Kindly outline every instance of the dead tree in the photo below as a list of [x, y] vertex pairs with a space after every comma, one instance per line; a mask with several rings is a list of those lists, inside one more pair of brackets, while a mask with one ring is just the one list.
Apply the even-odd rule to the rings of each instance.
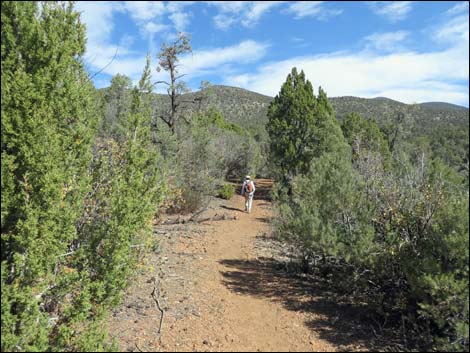
[[162, 120], [170, 129], [173, 134], [175, 133], [176, 124], [179, 117], [179, 108], [182, 103], [197, 103], [201, 104], [202, 97], [196, 97], [192, 100], [188, 100], [184, 101], [180, 99], [180, 96], [189, 91], [184, 81], [176, 82], [186, 75], [184, 74], [179, 75], [177, 69], [179, 65], [178, 63], [180, 55], [192, 51], [189, 41], [189, 37], [185, 34], [179, 33], [177, 40], [170, 45], [164, 43], [159, 54], [156, 56], [159, 60], [158, 73], [162, 70], [169, 72], [170, 76], [170, 82], [164, 81], [157, 81], [156, 84], [162, 83], [168, 86], [167, 93], [170, 98], [170, 106], [168, 110], [159, 116]]

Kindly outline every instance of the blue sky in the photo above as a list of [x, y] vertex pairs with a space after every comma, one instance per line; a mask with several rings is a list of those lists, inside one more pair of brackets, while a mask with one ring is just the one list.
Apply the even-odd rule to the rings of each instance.
[[[171, 43], [179, 31], [191, 35], [192, 54], [181, 56], [179, 71], [190, 88], [197, 91], [201, 81], [240, 87], [271, 96], [276, 95], [293, 66], [303, 69], [315, 88], [321, 86], [329, 96], [387, 97], [407, 103], [440, 101], [469, 106], [469, 2], [458, 1], [426, 2], [396, 1], [347, 2], [309, 1], [302, 2], [288, 1], [229, 1], [173, 2], [145, 1], [101, 2], [79, 2], [75, 5], [87, 27], [87, 50], [85, 61], [90, 74], [103, 70], [93, 78], [96, 88], [109, 86], [110, 78], [117, 73], [128, 75], [136, 83], [143, 69], [147, 52], [152, 55], [153, 81], [166, 79], [166, 73], [156, 71], [156, 55], [164, 42]], [[165, 86], [156, 86], [156, 92], [164, 92]]]

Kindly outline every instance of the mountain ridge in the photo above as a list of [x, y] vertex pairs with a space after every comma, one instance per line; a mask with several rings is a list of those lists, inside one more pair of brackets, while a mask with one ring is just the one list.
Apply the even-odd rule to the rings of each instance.
[[[405, 105], [409, 106], [412, 105], [418, 105], [432, 107], [439, 107], [437, 108], [443, 107], [470, 110], [466, 107], [461, 105], [442, 101], [432, 101], [428, 102], [416, 103], [411, 104], [402, 102], [388, 97], [382, 97], [382, 96], [370, 98], [347, 95], [345, 96], [332, 96], [328, 98], [331, 99], [354, 98], [369, 100], [379, 100], [388, 101]], [[231, 89], [245, 91], [255, 95], [257, 95], [268, 98], [273, 99], [274, 97], [253, 91], [240, 87], [225, 85], [213, 85], [210, 87], [217, 89], [221, 88], [224, 89]], [[198, 93], [201, 91], [197, 90], [189, 93]]]
[[[420, 134], [424, 130], [428, 131], [448, 127], [456, 127], [468, 130], [469, 120], [469, 108], [445, 102], [428, 102], [417, 104], [408, 104], [385, 97], [365, 98], [350, 96], [341, 96], [339, 97], [328, 97], [339, 121], [343, 120], [346, 115], [355, 112], [368, 119], [376, 119], [379, 125], [389, 123], [400, 113], [405, 114], [413, 123], [413, 130]], [[243, 127], [246, 126], [256, 134], [266, 137], [265, 125], [268, 121], [267, 114], [269, 105], [274, 98], [269, 96], [238, 87], [223, 85], [212, 85], [209, 90], [189, 92], [182, 95], [183, 101], [192, 101], [204, 93], [205, 97], [200, 104], [181, 104], [181, 111], [191, 114], [202, 108], [213, 107], [221, 112], [227, 120]], [[154, 108], [157, 116], [169, 108], [169, 98], [167, 94], [154, 93]], [[104, 88], [99, 91], [105, 91], [109, 88]]]

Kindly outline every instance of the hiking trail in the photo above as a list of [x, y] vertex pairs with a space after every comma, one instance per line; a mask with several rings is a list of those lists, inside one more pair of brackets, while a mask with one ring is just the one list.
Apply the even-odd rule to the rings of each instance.
[[[219, 219], [200, 222], [187, 222], [168, 225], [162, 224], [155, 225], [155, 234], [160, 244], [159, 250], [145, 257], [130, 285], [119, 308], [113, 311], [108, 321], [108, 329], [110, 336], [115, 338], [121, 351], [315, 351], [368, 350], [367, 339], [357, 333], [360, 327], [351, 328], [355, 315], [328, 301], [328, 293], [307, 278], [287, 273], [280, 263], [271, 235], [270, 224], [272, 208], [267, 196], [272, 185], [272, 180], [260, 179], [254, 181], [257, 188], [251, 214], [244, 213], [244, 198], [237, 193], [229, 201], [214, 199], [205, 213], [198, 219]], [[154, 288], [159, 304], [165, 310], [160, 335], [158, 331], [161, 314], [151, 294]]]

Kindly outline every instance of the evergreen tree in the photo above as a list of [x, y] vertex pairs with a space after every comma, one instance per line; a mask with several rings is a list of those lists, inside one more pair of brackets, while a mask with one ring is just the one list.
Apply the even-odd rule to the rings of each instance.
[[[148, 237], [152, 219], [164, 193], [158, 154], [150, 141], [151, 91], [149, 59], [138, 88], [133, 89], [129, 107], [119, 113], [118, 141], [107, 135], [93, 140], [98, 124], [95, 92], [81, 61], [85, 46], [84, 29], [72, 4], [46, 2], [41, 4], [30, 2], [2, 2], [2, 146], [2, 265], [2, 351], [105, 351], [109, 349], [99, 323], [110, 307], [118, 302], [130, 272], [143, 246], [150, 245]], [[128, 84], [124, 83], [122, 92], [127, 92]]]
[[269, 106], [267, 130], [270, 137], [270, 158], [272, 163], [276, 167], [282, 183], [289, 188], [289, 195], [292, 191], [292, 181], [296, 175], [308, 173], [313, 159], [320, 156], [324, 153], [344, 149], [344, 139], [329, 102], [324, 91], [320, 87], [318, 97], [315, 97], [311, 83], [306, 79], [303, 70], [299, 74], [296, 68], [293, 68], [278, 94]]
[[104, 96], [105, 109], [104, 114], [104, 119], [102, 120], [101, 135], [105, 137], [110, 137], [122, 141], [128, 124], [126, 120], [130, 112], [132, 101], [132, 83], [130, 78], [125, 75], [118, 74], [112, 77], [110, 87], [106, 89], [106, 92]]
[[313, 157], [313, 147], [316, 142], [314, 132], [314, 128], [316, 120], [315, 112], [316, 102], [311, 83], [305, 79], [305, 75], [303, 71], [299, 74], [294, 67], [291, 72], [287, 77], [286, 81], [282, 86], [280, 91], [269, 106], [267, 130], [269, 134], [271, 143], [270, 148], [271, 159], [274, 165], [277, 169], [283, 184], [289, 187], [293, 179], [298, 173], [308, 171], [310, 162]]
[[314, 157], [318, 158], [319, 157], [326, 153], [332, 153], [340, 155], [343, 157], [349, 154], [348, 148], [340, 127], [336, 118], [332, 107], [328, 99], [325, 91], [319, 86], [319, 92], [316, 99], [317, 103], [316, 106], [316, 132], [315, 136], [317, 142], [314, 146]]
[[93, 105], [94, 89], [85, 71], [81, 58], [85, 49], [85, 30], [71, 4], [46, 2], [39, 6], [37, 2], [1, 2], [2, 33], [1, 38], [2, 160], [2, 247], [2, 351], [14, 350], [34, 351], [50, 349], [49, 341], [56, 323], [50, 317], [56, 314], [56, 305], [60, 300], [54, 292], [57, 284], [66, 278], [59, 261], [77, 237], [76, 223], [82, 210], [83, 201], [89, 185], [87, 170], [91, 158], [90, 147], [97, 119]]
[[[300, 172], [293, 178], [291, 197], [287, 200], [281, 198], [279, 203], [278, 234], [293, 246], [305, 269], [312, 270], [312, 264], [330, 279], [328, 283], [344, 294], [366, 298], [371, 307], [383, 313], [400, 312], [404, 315], [422, 350], [439, 349], [454, 351], [468, 351], [468, 247], [463, 245], [468, 243], [468, 191], [465, 187], [465, 177], [438, 159], [418, 158], [408, 148], [419, 144], [409, 145], [401, 139], [400, 130], [395, 128], [389, 136], [394, 152], [395, 164], [390, 162], [391, 156], [383, 135], [373, 121], [368, 121], [355, 114], [348, 115], [343, 124], [343, 133], [353, 150], [345, 143], [324, 93], [320, 88], [315, 104], [315, 117], [312, 129], [314, 141], [310, 146], [312, 153], [309, 170]], [[287, 154], [275, 146], [277, 142], [292, 141], [287, 138], [282, 141], [283, 133], [273, 131], [277, 139], [270, 142], [281, 163]], [[295, 90], [287, 87], [280, 91], [293, 97]], [[289, 131], [292, 127], [283, 119], [283, 124], [275, 123]], [[425, 139], [419, 155], [423, 155], [427, 145]], [[325, 259], [334, 259], [334, 267]], [[286, 117], [291, 110], [285, 109]]]
[[132, 104], [128, 115], [124, 118], [123, 133], [119, 142], [111, 138], [97, 140], [94, 149], [94, 157], [91, 167], [92, 189], [85, 202], [86, 208], [80, 220], [81, 224], [79, 246], [73, 260], [74, 263], [81, 264], [81, 275], [85, 273], [81, 281], [81, 291], [89, 294], [94, 310], [101, 311], [119, 302], [129, 274], [137, 259], [133, 246], [141, 247], [148, 245], [151, 222], [163, 197], [164, 189], [158, 154], [150, 139], [151, 108], [148, 99], [152, 89], [150, 81], [150, 61], [149, 57], [139, 86], [132, 90]]
[[371, 158], [370, 154], [373, 153], [380, 155], [383, 164], [390, 169], [391, 155], [384, 135], [378, 126], [375, 120], [371, 119], [365, 119], [356, 113], [351, 113], [346, 116], [341, 127], [345, 138], [352, 150], [352, 157], [354, 162], [357, 162], [362, 159], [366, 158]]

